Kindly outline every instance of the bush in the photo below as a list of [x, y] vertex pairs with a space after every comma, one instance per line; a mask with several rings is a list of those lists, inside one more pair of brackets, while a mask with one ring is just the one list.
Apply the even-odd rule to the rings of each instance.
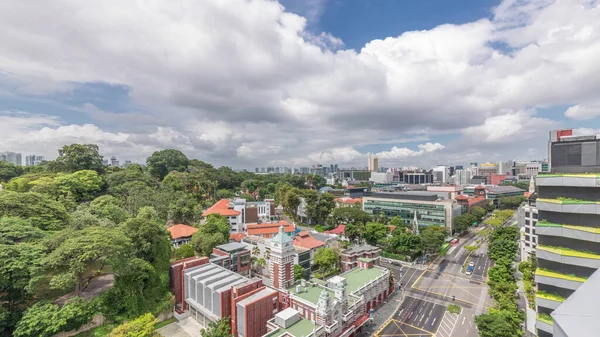
[[462, 308], [460, 306], [452, 304], [447, 307], [448, 312], [452, 313], [453, 314], [460, 314], [462, 310]]

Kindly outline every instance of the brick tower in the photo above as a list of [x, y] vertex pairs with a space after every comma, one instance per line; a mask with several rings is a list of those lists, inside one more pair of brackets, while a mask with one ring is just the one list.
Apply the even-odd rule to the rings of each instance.
[[271, 251], [269, 265], [270, 274], [273, 282], [273, 287], [277, 289], [286, 289], [293, 285], [293, 272], [294, 258], [293, 254], [294, 250], [293, 245], [293, 238], [284, 232], [284, 227], [280, 226], [278, 234], [271, 239], [270, 245]]

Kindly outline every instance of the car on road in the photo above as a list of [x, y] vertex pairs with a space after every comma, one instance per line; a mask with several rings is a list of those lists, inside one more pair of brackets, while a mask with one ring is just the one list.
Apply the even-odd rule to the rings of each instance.
[[472, 260], [469, 264], [469, 266], [474, 266], [475, 264]]
[[469, 265], [466, 270], [466, 275], [470, 275], [472, 274], [474, 269], [474, 265], [469, 264]]

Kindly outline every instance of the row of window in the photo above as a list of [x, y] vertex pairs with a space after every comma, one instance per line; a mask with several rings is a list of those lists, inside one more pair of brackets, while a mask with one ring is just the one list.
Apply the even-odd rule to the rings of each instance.
[[[525, 215], [526, 218], [530, 218], [532, 217], [530, 212], [526, 212]], [[538, 213], [533, 213], [533, 219], [538, 219]]]

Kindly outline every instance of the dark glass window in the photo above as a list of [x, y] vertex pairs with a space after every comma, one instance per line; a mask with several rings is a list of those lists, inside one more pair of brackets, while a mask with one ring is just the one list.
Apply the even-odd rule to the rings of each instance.
[[533, 213], [533, 219], [538, 219], [538, 213]]
[[525, 236], [526, 241], [530, 241], [531, 239], [532, 238], [528, 235]]
[[526, 233], [530, 234], [530, 228], [528, 227], [526, 227], [525, 230]]
[[526, 218], [529, 218], [530, 216], [530, 212], [526, 212], [525, 215]]
[[528, 226], [530, 225], [530, 220], [526, 219], [525, 221], [525, 225]]
[[581, 143], [579, 144], [569, 144], [567, 148], [567, 165], [580, 166], [581, 164], [582, 151], [582, 147]]

